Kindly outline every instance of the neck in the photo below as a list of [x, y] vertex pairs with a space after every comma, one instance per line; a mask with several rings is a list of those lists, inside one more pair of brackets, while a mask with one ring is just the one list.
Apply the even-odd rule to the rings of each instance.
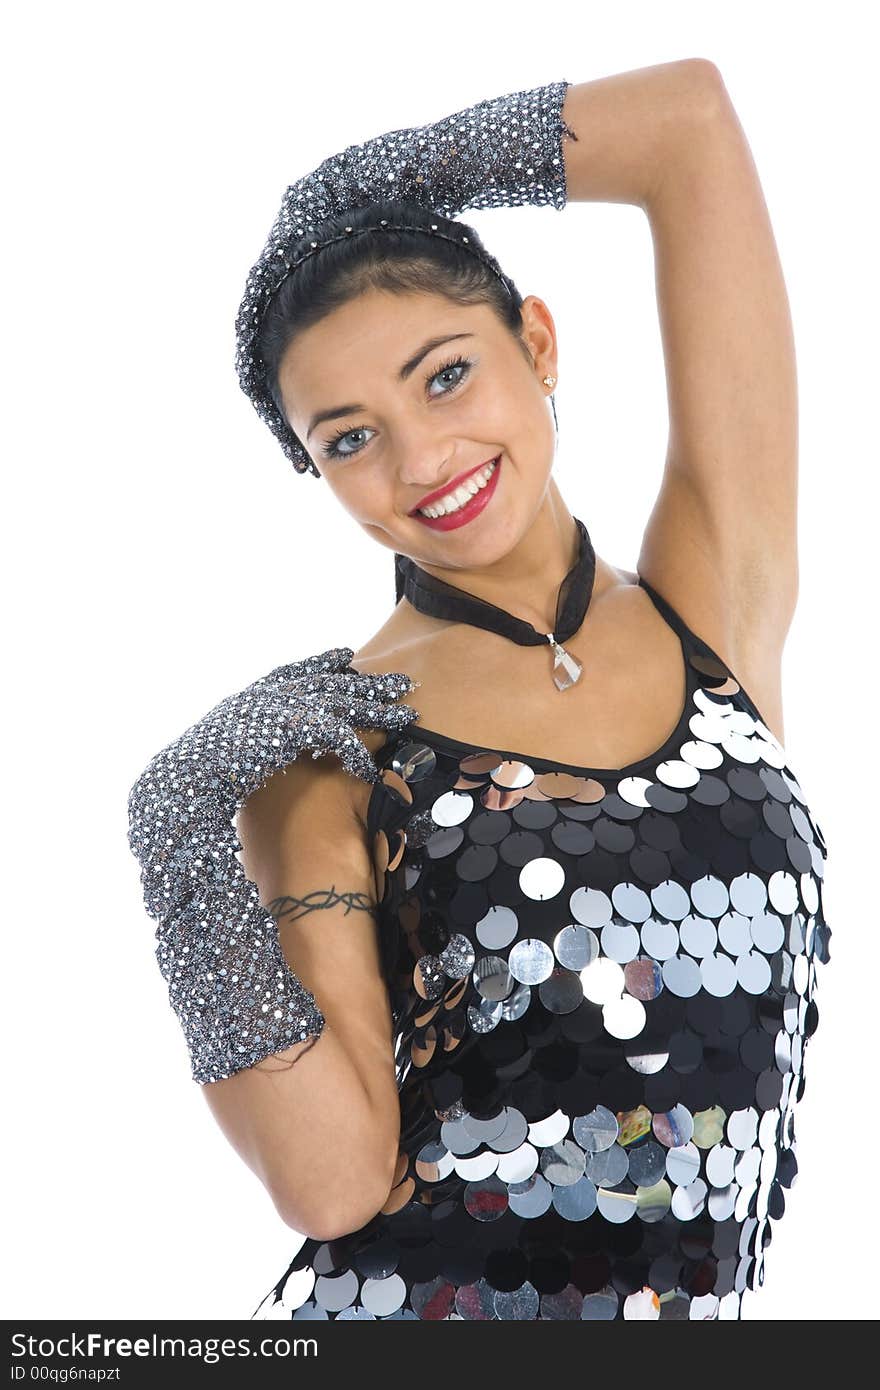
[[579, 535], [572, 515], [565, 504], [552, 478], [535, 519], [520, 539], [495, 562], [477, 567], [459, 567], [441, 566], [417, 561], [420, 568], [440, 579], [501, 608], [531, 624], [540, 632], [551, 631], [555, 617], [558, 592], [563, 580], [576, 561], [579, 549]]

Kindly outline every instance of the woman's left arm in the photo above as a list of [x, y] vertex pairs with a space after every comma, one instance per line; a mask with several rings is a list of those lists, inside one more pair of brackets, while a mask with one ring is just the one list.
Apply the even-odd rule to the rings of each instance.
[[644, 208], [651, 227], [669, 406], [669, 440], [663, 482], [645, 533], [638, 569], [742, 676], [745, 687], [766, 692], [767, 715], [781, 728], [778, 680], [781, 652], [797, 597], [797, 393], [795, 355], [787, 294], [771, 225], [751, 151], [719, 71], [709, 60], [690, 59], [637, 70], [568, 88], [563, 113], [579, 138], [564, 144], [568, 200], [628, 201]]

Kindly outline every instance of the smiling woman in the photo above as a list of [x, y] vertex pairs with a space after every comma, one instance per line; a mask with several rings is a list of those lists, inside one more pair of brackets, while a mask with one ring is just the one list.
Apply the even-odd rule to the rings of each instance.
[[[556, 348], [554, 324], [547, 306], [533, 294], [524, 300], [472, 229], [416, 205], [387, 202], [342, 215], [321, 229], [328, 246], [287, 278], [269, 305], [256, 347], [266, 365], [267, 389], [344, 507], [373, 539], [389, 548], [437, 565], [450, 564], [449, 540], [482, 513], [498, 484], [495, 474], [520, 467], [520, 506], [523, 519], [533, 512], [552, 468], [554, 437], [547, 408], [548, 384], [555, 381]], [[481, 542], [503, 554], [504, 538], [494, 542], [483, 527]], [[385, 222], [381, 237], [370, 233]], [[437, 533], [436, 545], [425, 537]]]
[[[572, 87], [566, 81], [489, 100], [424, 129], [395, 131], [334, 157], [290, 190], [247, 289], [237, 324], [239, 380], [297, 470], [324, 479], [348, 516], [395, 557], [398, 603], [359, 652], [343, 646], [280, 667], [220, 704], [152, 761], [130, 795], [131, 844], [143, 864], [147, 906], [160, 921], [158, 957], [208, 1102], [224, 1132], [304, 1242], [256, 1310], [256, 1318], [457, 1320], [740, 1319], [745, 1296], [764, 1282], [764, 1253], [796, 1172], [794, 1122], [807, 1043], [817, 1026], [816, 981], [831, 939], [823, 908], [825, 842], [784, 750], [777, 660], [792, 600], [785, 297], [742, 136], [713, 65], [689, 59]], [[569, 188], [644, 208], [658, 245], [658, 295], [673, 393], [670, 462], [635, 573], [608, 564], [558, 489], [552, 393], [560, 372], [554, 317], [538, 295], [523, 296], [456, 210], [523, 203], [563, 208]], [[755, 549], [747, 509], [778, 500], [777, 571]], [[744, 389], [752, 349], [776, 363], [776, 390]], [[702, 283], [728, 297], [722, 314], [698, 299]], [[738, 475], [762, 467], [763, 486], [743, 492]], [[774, 572], [780, 587], [756, 606]]]

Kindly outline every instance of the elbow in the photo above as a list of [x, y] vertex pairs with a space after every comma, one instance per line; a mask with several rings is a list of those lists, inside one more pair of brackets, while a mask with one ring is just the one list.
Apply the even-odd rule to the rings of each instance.
[[393, 1179], [386, 1174], [368, 1174], [362, 1170], [338, 1192], [325, 1191], [320, 1202], [304, 1203], [302, 1193], [294, 1191], [273, 1194], [276, 1210], [286, 1225], [301, 1235], [320, 1241], [331, 1241], [358, 1231], [375, 1217], [387, 1201]]
[[281, 1182], [272, 1192], [275, 1207], [285, 1224], [295, 1231], [312, 1239], [330, 1241], [358, 1231], [372, 1220], [386, 1204], [393, 1186], [401, 1177], [399, 1141], [389, 1147], [381, 1154], [356, 1166], [351, 1164], [331, 1173], [329, 1166], [324, 1169], [324, 1180], [317, 1186], [299, 1183]]
[[276, 1209], [283, 1222], [293, 1230], [313, 1240], [330, 1241], [357, 1232], [373, 1220], [386, 1204], [394, 1185], [401, 1181], [407, 1169], [406, 1156], [400, 1150], [399, 1109], [390, 1124], [379, 1133], [375, 1125], [365, 1133], [352, 1134], [338, 1152], [319, 1154], [305, 1168], [288, 1162], [273, 1167], [271, 1180], [264, 1179]]
[[730, 99], [720, 70], [714, 62], [705, 58], [692, 58], [683, 60], [682, 67], [685, 77], [685, 90], [689, 115], [700, 119], [714, 119], [723, 112], [731, 109]]

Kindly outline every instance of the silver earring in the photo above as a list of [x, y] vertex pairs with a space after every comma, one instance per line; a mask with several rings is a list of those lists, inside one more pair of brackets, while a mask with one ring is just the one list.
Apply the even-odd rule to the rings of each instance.
[[551, 388], [555, 386], [557, 378], [554, 376], [547, 374], [543, 379], [543, 383], [547, 386]]

